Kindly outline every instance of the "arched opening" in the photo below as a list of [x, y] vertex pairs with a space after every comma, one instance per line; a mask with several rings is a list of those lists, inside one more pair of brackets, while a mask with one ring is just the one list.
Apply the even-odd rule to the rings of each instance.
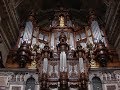
[[100, 79], [100, 78], [95, 76], [95, 78], [94, 76], [92, 80], [93, 90], [103, 90], [102, 87], [102, 83]]
[[35, 80], [31, 75], [31, 77], [27, 79], [26, 84], [26, 86], [25, 90], [35, 90]]

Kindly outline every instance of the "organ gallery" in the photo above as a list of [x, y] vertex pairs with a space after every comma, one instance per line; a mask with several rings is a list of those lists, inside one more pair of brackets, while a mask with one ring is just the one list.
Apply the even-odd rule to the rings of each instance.
[[[95, 9], [91, 8], [85, 11], [81, 11], [76, 9], [71, 8], [67, 8], [63, 6], [59, 6], [51, 9], [45, 10], [37, 10], [39, 11], [31, 10], [29, 12], [23, 20], [19, 25], [19, 34], [15, 44], [13, 48], [9, 49], [9, 52], [6, 58], [6, 62], [3, 64], [2, 54], [1, 50], [0, 77], [0, 90], [120, 90], [119, 80], [120, 82], [120, 71], [119, 66], [120, 68], [119, 53], [115, 49], [111, 48], [106, 31], [106, 26], [105, 28], [106, 23], [101, 23], [99, 18]], [[42, 14], [50, 16], [50, 17], [42, 16], [48, 20], [41, 21]], [[75, 13], [80, 14], [77, 21], [74, 17]], [[1, 40], [0, 44], [2, 44], [4, 41]], [[84, 16], [80, 16], [82, 12]], [[1, 36], [2, 37], [2, 33]]]

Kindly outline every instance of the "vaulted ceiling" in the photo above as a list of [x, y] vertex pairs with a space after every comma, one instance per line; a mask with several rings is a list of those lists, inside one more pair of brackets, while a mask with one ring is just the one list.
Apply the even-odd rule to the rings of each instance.
[[75, 9], [81, 12], [77, 13], [78, 12], [73, 12], [74, 15], [71, 15], [75, 17], [73, 18], [82, 17], [87, 17], [88, 14], [85, 12], [88, 12], [89, 8], [92, 8], [96, 10], [96, 12], [97, 16], [101, 18], [103, 21], [104, 19], [105, 14], [106, 10], [106, 6], [105, 3], [101, 0], [15, 0], [15, 3], [19, 3], [18, 4], [16, 7], [17, 12], [19, 17], [20, 17], [20, 21], [21, 19], [25, 19], [30, 11], [33, 10], [37, 13], [39, 13], [39, 17], [38, 15], [39, 19], [41, 16], [41, 19], [44, 19], [49, 18], [53, 16], [52, 13], [43, 13], [39, 11], [44, 10], [46, 10], [55, 8], [61, 6], [66, 8], [70, 8]]

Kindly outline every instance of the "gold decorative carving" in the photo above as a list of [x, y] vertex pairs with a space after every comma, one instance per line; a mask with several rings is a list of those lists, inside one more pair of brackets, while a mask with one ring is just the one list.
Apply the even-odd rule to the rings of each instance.
[[27, 68], [32, 69], [36, 69], [37, 66], [35, 58], [31, 63], [31, 65]]
[[62, 16], [61, 15], [59, 19], [60, 21], [60, 27], [64, 27], [64, 17]]

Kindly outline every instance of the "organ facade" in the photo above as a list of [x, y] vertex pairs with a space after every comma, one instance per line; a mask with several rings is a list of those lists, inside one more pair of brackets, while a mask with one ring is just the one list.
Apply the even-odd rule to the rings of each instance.
[[[94, 10], [90, 9], [88, 12], [87, 22], [83, 22], [86, 24], [78, 23], [72, 18], [70, 12], [73, 10], [62, 8], [53, 9], [48, 12], [54, 12], [53, 17], [49, 20], [49, 24], [45, 27], [40, 24], [41, 20], [37, 19], [35, 12], [32, 11], [28, 16], [27, 20], [20, 27], [20, 33], [18, 41], [14, 50], [11, 50], [6, 63], [6, 69], [1, 70], [0, 74], [4, 84], [3, 86], [0, 81], [0, 88], [4, 88], [1, 90], [120, 90], [119, 80], [120, 82], [120, 72], [119, 68], [120, 62], [114, 62], [114, 57], [116, 54], [115, 52], [110, 50], [109, 45], [107, 42], [107, 37], [106, 37], [104, 25], [100, 25]], [[111, 64], [112, 60], [115, 64]], [[113, 82], [112, 85], [109, 81]], [[110, 68], [115, 67], [117, 68]]]

